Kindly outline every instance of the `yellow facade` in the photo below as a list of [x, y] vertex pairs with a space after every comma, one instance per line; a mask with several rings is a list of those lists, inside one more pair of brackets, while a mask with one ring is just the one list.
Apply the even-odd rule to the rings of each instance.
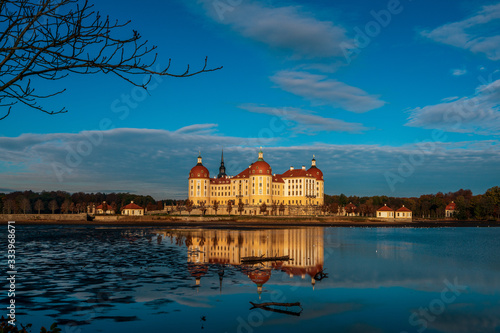
[[293, 206], [297, 208], [309, 206], [319, 206], [324, 204], [324, 184], [323, 173], [316, 166], [316, 161], [313, 157], [312, 163], [309, 169], [304, 166], [300, 169], [291, 168], [282, 174], [273, 173], [272, 168], [264, 160], [262, 151], [260, 151], [257, 160], [236, 176], [229, 176], [225, 175], [219, 178], [210, 178], [209, 172], [202, 164], [201, 156], [198, 157], [198, 164], [192, 168], [189, 177], [189, 199], [197, 206], [203, 203], [208, 207], [212, 207], [217, 202], [221, 211], [226, 209], [229, 202], [233, 204], [233, 211], [236, 212], [240, 200], [245, 206], [245, 214], [260, 214], [260, 207], [265, 203], [269, 213], [273, 204], [278, 206], [282, 204], [288, 207]]
[[[167, 230], [158, 233], [164, 237], [174, 237], [181, 240], [188, 248], [187, 255], [188, 267], [192, 267], [192, 274], [196, 279], [196, 284], [201, 285], [201, 279], [208, 270], [208, 265], [227, 265], [243, 267], [242, 271], [252, 278], [252, 272], [256, 267], [260, 273], [267, 272], [271, 276], [271, 270], [279, 270], [287, 273], [291, 278], [295, 276], [304, 279], [309, 278], [313, 287], [316, 283], [314, 276], [323, 270], [324, 258], [324, 233], [323, 228], [304, 228], [296, 229], [257, 230], [253, 231], [223, 230], [204, 230], [200, 229], [180, 230]], [[243, 257], [262, 257], [266, 258], [288, 256], [293, 259], [279, 264], [270, 261], [261, 263], [257, 267], [245, 266], [242, 262]], [[257, 291], [262, 291], [261, 286], [259, 282]]]

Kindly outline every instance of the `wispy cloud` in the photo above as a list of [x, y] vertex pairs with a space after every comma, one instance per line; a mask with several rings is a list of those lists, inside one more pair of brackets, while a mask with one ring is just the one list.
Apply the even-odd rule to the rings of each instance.
[[291, 107], [277, 108], [247, 104], [238, 106], [241, 108], [250, 112], [270, 115], [278, 117], [286, 123], [291, 125], [293, 131], [297, 133], [307, 134], [311, 135], [321, 131], [334, 132], [339, 132], [360, 133], [368, 129], [359, 123], [352, 123], [337, 119], [323, 117], [316, 114], [312, 111]]
[[303, 71], [280, 71], [270, 78], [275, 83], [282, 89], [289, 92], [307, 99], [321, 105], [328, 105], [354, 112], [364, 112], [378, 108], [386, 103], [378, 98], [380, 96], [371, 95], [359, 88], [351, 86], [337, 80], [328, 78], [327, 76], [314, 74]]
[[[284, 147], [271, 140], [265, 139], [222, 136], [217, 134], [184, 134], [174, 131], [120, 128], [102, 132], [94, 131], [75, 133], [39, 134], [27, 134], [12, 138], [0, 137], [0, 184], [5, 188], [17, 189], [84, 191], [126, 191], [143, 194], [150, 194], [159, 199], [169, 197], [183, 198], [187, 196], [186, 181], [190, 168], [195, 165], [199, 149], [202, 154], [204, 163], [213, 174], [218, 170], [221, 149], [223, 145], [228, 173], [235, 175], [257, 159], [258, 146], [264, 146], [264, 157], [271, 165], [274, 173], [283, 173], [291, 165], [298, 167], [309, 164], [313, 154], [325, 175], [326, 193], [342, 193], [362, 195], [386, 194], [397, 195], [410, 195], [467, 188], [482, 193], [487, 189], [481, 186], [492, 186], [500, 182], [498, 167], [500, 163], [500, 143], [496, 140], [454, 143], [436, 142], [434, 150], [426, 154], [427, 159], [394, 193], [390, 192], [384, 174], [388, 170], [398, 170], [400, 160], [419, 153], [419, 146], [414, 144], [396, 147], [376, 145], [350, 145], [318, 143]], [[54, 165], [67, 168], [71, 173], [64, 173], [63, 181], [59, 182], [54, 169]], [[90, 151], [84, 151], [85, 147], [91, 147]], [[12, 165], [6, 169], [5, 164]]]
[[334, 22], [319, 20], [299, 6], [289, 6], [275, 7], [256, 1], [249, 1], [237, 2], [233, 5], [224, 1], [201, 0], [207, 15], [215, 21], [229, 26], [241, 35], [263, 43], [274, 49], [290, 52], [297, 58], [326, 58], [343, 56], [343, 52], [339, 45], [343, 43], [349, 45], [353, 42], [347, 37], [345, 29]]
[[482, 7], [475, 15], [461, 21], [446, 24], [432, 30], [426, 30], [421, 32], [422, 36], [429, 38], [437, 42], [469, 50], [474, 53], [480, 53], [485, 54], [490, 60], [500, 60], [500, 37], [498, 28], [500, 17], [500, 4], [496, 4]]
[[454, 69], [451, 71], [452, 75], [457, 76], [461, 76], [467, 74], [467, 70], [465, 69]]
[[491, 83], [477, 87], [475, 95], [467, 97], [459, 98], [454, 97], [441, 103], [412, 109], [407, 126], [428, 128], [435, 129], [440, 129], [451, 132], [483, 134], [484, 135], [498, 135], [500, 132], [500, 79]]

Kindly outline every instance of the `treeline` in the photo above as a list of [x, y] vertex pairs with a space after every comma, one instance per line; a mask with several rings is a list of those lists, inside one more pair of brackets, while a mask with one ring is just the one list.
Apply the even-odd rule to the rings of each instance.
[[139, 195], [127, 193], [86, 193], [80, 192], [71, 194], [64, 191], [44, 191], [40, 193], [29, 191], [7, 193], [0, 193], [0, 212], [7, 214], [18, 214], [39, 213], [44, 214], [53, 213], [82, 213], [87, 212], [87, 207], [100, 205], [105, 201], [117, 213], [126, 205], [132, 201], [136, 204], [145, 208], [149, 211], [154, 210], [163, 210], [165, 202], [168, 205], [176, 204], [177, 200], [170, 200], [156, 201], [150, 196]]
[[[452, 202], [455, 202], [457, 212], [455, 217], [462, 220], [471, 219], [481, 220], [494, 219], [500, 219], [500, 187], [496, 186], [487, 190], [484, 194], [474, 195], [471, 190], [465, 190], [461, 189], [455, 192], [428, 194], [417, 197], [404, 198], [398, 197], [378, 196], [364, 197], [340, 195], [325, 195], [325, 205], [329, 207], [331, 211], [347, 206], [348, 213], [358, 213], [362, 216], [375, 216], [376, 210], [385, 204], [395, 210], [404, 206], [412, 210], [414, 217], [425, 218], [445, 218], [445, 207]], [[349, 205], [351, 202], [353, 206]]]

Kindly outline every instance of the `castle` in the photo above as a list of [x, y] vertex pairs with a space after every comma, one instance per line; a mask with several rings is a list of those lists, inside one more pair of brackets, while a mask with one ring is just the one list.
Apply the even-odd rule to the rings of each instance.
[[259, 212], [257, 208], [265, 204], [269, 207], [273, 205], [283, 205], [287, 207], [316, 206], [324, 205], [324, 184], [323, 173], [316, 165], [316, 161], [313, 155], [311, 167], [307, 170], [305, 166], [300, 169], [291, 168], [282, 174], [273, 173], [270, 165], [263, 159], [262, 147], [258, 154], [258, 159], [247, 168], [235, 176], [226, 176], [223, 153], [221, 159], [221, 163], [217, 177], [211, 178], [208, 170], [202, 163], [201, 153], [198, 157], [198, 163], [190, 170], [188, 183], [189, 189], [189, 198], [197, 207], [201, 204], [212, 205], [216, 202], [221, 205], [226, 205], [230, 204], [237, 205], [241, 202], [250, 210], [245, 214], [255, 214]]

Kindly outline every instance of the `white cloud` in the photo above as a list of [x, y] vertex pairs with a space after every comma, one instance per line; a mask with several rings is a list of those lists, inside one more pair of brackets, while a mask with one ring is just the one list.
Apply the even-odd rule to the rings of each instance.
[[500, 37], [498, 28], [500, 17], [500, 3], [495, 5], [485, 6], [474, 15], [461, 21], [446, 24], [430, 31], [422, 31], [421, 34], [425, 37], [429, 38], [437, 42], [469, 50], [474, 53], [480, 53], [485, 54], [490, 60], [500, 60]]
[[467, 74], [467, 70], [465, 69], [454, 69], [451, 71], [452, 75], [457, 76], [461, 76]]
[[297, 58], [320, 58], [343, 57], [343, 52], [339, 44], [352, 45], [352, 41], [347, 38], [345, 29], [331, 21], [323, 21], [316, 19], [312, 14], [305, 12], [301, 6], [292, 6], [274, 7], [255, 1], [244, 1], [231, 5], [224, 1], [215, 0], [201, 0], [207, 15], [217, 22], [228, 25], [235, 31], [244, 36], [263, 43], [274, 49], [290, 52]]
[[327, 118], [314, 114], [314, 112], [297, 108], [288, 107], [282, 108], [275, 108], [246, 104], [239, 107], [243, 109], [255, 113], [267, 114], [277, 117], [286, 125], [290, 125], [291, 129], [296, 133], [309, 134], [315, 134], [320, 131], [335, 132], [341, 132], [360, 133], [368, 129], [359, 123], [350, 123], [342, 120], [331, 118]]
[[484, 135], [498, 135], [500, 132], [500, 79], [491, 83], [477, 87], [475, 95], [457, 99], [454, 97], [442, 103], [420, 107], [413, 109], [406, 125], [414, 127], [419, 127], [435, 129], [440, 129], [451, 132], [483, 134]]
[[[282, 173], [291, 166], [309, 165], [314, 153], [318, 164], [325, 174], [326, 192], [333, 194], [341, 193], [363, 195], [412, 195], [469, 188], [478, 193], [483, 193], [487, 188], [499, 183], [500, 142], [493, 140], [476, 142], [448, 143], [436, 142], [433, 149], [425, 152], [425, 162], [415, 168], [415, 172], [396, 187], [396, 192], [391, 192], [384, 175], [388, 171], [397, 173], [402, 159], [411, 160], [409, 156], [421, 154], [418, 145], [408, 145], [400, 147], [373, 145], [351, 145], [322, 143], [284, 147], [269, 139], [247, 138], [200, 134], [183, 134], [174, 131], [120, 128], [102, 132], [95, 131], [78, 133], [26, 134], [14, 138], [0, 137], [0, 182], [3, 188], [15, 189], [83, 191], [89, 192], [104, 191], [126, 191], [142, 194], [150, 194], [159, 199], [170, 197], [183, 198], [187, 196], [186, 180], [190, 168], [195, 165], [199, 149], [202, 154], [204, 163], [214, 176], [219, 165], [220, 152], [223, 145], [226, 165], [229, 174], [240, 172], [256, 159], [259, 145], [264, 146], [264, 157], [276, 173]], [[63, 181], [59, 182], [54, 170], [53, 165], [65, 167], [72, 173], [63, 175]], [[91, 141], [99, 143], [90, 145], [90, 151], [85, 149]], [[83, 156], [77, 151], [86, 152]]]
[[358, 112], [364, 112], [378, 108], [386, 103], [378, 98], [380, 97], [375, 95], [370, 95], [361, 89], [346, 84], [323, 75], [317, 75], [302, 71], [280, 71], [270, 78], [275, 83], [282, 89], [289, 92], [323, 105], [330, 105], [337, 108], [342, 108], [349, 111]]

